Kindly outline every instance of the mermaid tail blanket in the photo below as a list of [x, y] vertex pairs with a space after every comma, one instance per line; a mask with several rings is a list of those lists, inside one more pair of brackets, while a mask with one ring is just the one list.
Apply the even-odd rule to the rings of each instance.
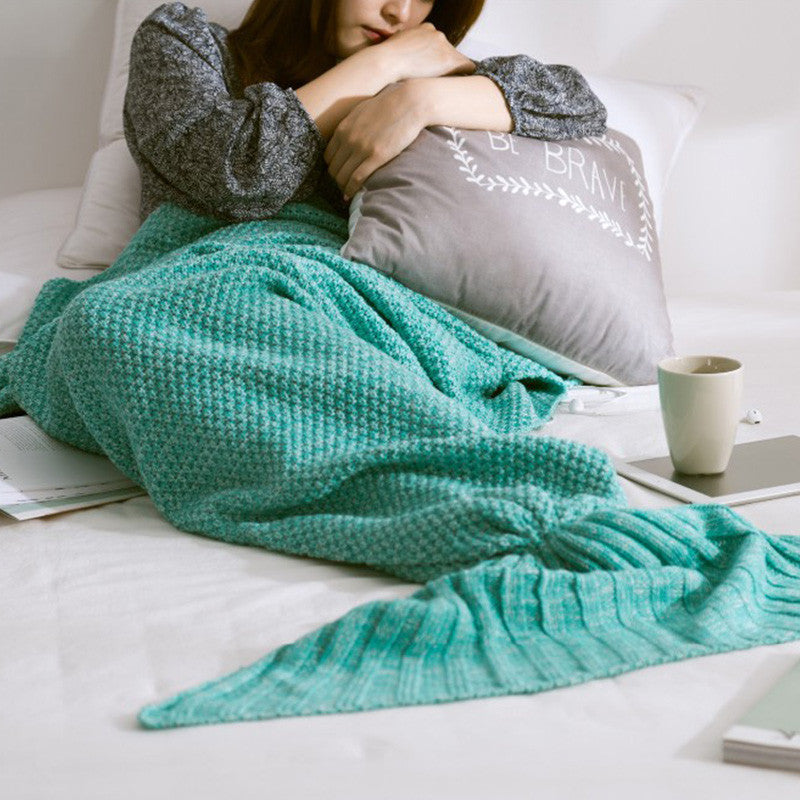
[[376, 270], [340, 257], [347, 222], [310, 202], [286, 206], [274, 219], [232, 225], [166, 204], [152, 214], [112, 266], [84, 283], [61, 278], [45, 283], [15, 349], [0, 359], [0, 415], [24, 410], [52, 437], [91, 452], [105, 454], [124, 474], [145, 488], [162, 516], [183, 531], [288, 553], [365, 565], [424, 585], [409, 598], [370, 603], [237, 671], [141, 709], [139, 722], [149, 728], [372, 709], [544, 690], [684, 658], [800, 638], [800, 539], [765, 534], [725, 506], [703, 505], [648, 511], [628, 507], [609, 459], [601, 450], [538, 433], [572, 381], [492, 343], [438, 305]]

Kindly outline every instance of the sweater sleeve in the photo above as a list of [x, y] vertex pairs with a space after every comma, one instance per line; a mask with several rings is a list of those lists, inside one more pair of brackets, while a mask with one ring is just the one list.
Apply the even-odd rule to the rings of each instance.
[[236, 220], [252, 219], [272, 215], [304, 188], [303, 194], [311, 194], [313, 180], [307, 181], [325, 146], [318, 128], [293, 91], [267, 82], [248, 86], [239, 98], [232, 96], [225, 81], [223, 57], [201, 9], [189, 9], [180, 2], [161, 5], [138, 27], [132, 42], [128, 83], [124, 106], [124, 127], [127, 143], [138, 162], [144, 161], [162, 180], [212, 214]]
[[526, 137], [555, 140], [585, 137], [605, 133], [607, 113], [605, 107], [591, 89], [583, 76], [573, 67], [562, 65], [546, 65], [527, 55], [489, 57], [476, 63], [475, 75], [483, 75], [496, 83], [505, 97], [514, 125], [512, 133]]

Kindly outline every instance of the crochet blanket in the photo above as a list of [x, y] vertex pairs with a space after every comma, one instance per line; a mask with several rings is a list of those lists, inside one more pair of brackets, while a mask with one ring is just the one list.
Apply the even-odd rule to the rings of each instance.
[[800, 539], [767, 535], [725, 506], [703, 505], [643, 511], [628, 507], [608, 457], [600, 450], [537, 433], [569, 383], [542, 366], [491, 343], [435, 303], [375, 270], [339, 257], [347, 223], [318, 204], [291, 204], [274, 219], [231, 225], [165, 204], [151, 215], [113, 266], [84, 283], [60, 278], [44, 284], [16, 348], [0, 360], [0, 415], [23, 409], [50, 435], [80, 448], [107, 455], [122, 472], [145, 488], [163, 517], [183, 531], [295, 554], [362, 564], [426, 585], [407, 599], [369, 603], [245, 668], [140, 710], [141, 725], [153, 728], [409, 705], [550, 689], [673, 660], [800, 638]]

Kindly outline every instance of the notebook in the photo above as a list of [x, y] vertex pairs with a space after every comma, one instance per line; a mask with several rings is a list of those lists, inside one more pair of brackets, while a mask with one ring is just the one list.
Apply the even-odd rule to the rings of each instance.
[[727, 469], [719, 475], [707, 475], [691, 476], [676, 472], [668, 455], [634, 460], [612, 459], [619, 474], [639, 483], [689, 503], [718, 503], [736, 505], [800, 493], [800, 435], [788, 435], [735, 445]]
[[787, 769], [800, 770], [800, 661], [797, 661], [723, 736], [723, 760], [729, 762]]

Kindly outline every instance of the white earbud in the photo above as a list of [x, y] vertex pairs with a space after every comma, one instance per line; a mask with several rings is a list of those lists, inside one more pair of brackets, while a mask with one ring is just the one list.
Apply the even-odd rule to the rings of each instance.
[[577, 398], [570, 400], [569, 409], [570, 413], [578, 413], [583, 412], [585, 407], [583, 401]]
[[750, 424], [757, 424], [762, 422], [763, 416], [761, 412], [757, 409], [748, 409], [745, 416], [745, 421]]

